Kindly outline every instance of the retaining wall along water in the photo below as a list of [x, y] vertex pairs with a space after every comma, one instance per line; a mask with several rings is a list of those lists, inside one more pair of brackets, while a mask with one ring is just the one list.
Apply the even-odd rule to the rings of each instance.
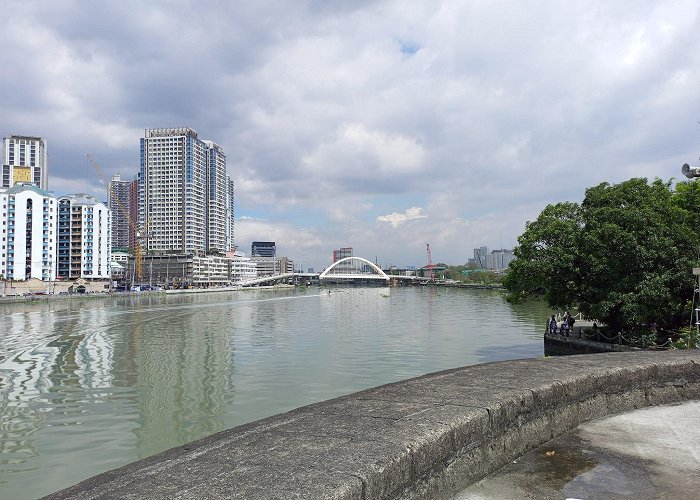
[[590, 420], [614, 413], [650, 406], [700, 398], [700, 353], [695, 351], [596, 354], [490, 363], [435, 373], [303, 407], [290, 412], [240, 426], [99, 475], [45, 498], [58, 499], [128, 498], [353, 499], [423, 499], [446, 498], [535, 447]]

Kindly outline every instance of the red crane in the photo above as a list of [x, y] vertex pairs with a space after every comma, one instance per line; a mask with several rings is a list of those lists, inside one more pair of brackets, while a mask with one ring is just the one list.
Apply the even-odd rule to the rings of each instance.
[[428, 266], [427, 264], [429, 275], [429, 279], [430, 281], [434, 281], [435, 277], [432, 260], [431, 252], [429, 243], [426, 243]]

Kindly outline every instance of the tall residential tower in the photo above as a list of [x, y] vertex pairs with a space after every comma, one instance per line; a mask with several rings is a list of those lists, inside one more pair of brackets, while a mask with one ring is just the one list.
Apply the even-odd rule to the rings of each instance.
[[122, 181], [120, 174], [115, 174], [109, 183], [108, 192], [108, 207], [112, 213], [111, 234], [111, 246], [113, 250], [125, 250], [131, 247], [131, 242], [133, 238], [131, 234], [133, 232], [132, 225], [131, 202], [132, 181]]
[[19, 182], [34, 184], [44, 190], [48, 190], [48, 166], [46, 142], [45, 138], [27, 136], [11, 135], [3, 139], [4, 158], [2, 168], [2, 174], [0, 178], [0, 187], [8, 188]]
[[141, 140], [139, 184], [139, 226], [144, 228], [143, 245], [145, 251], [158, 254], [219, 252], [223, 253], [227, 250], [228, 230], [232, 230], [233, 221], [227, 221], [229, 198], [229, 179], [226, 173], [226, 158], [222, 148], [213, 142], [200, 140], [195, 130], [187, 127], [173, 128], [145, 129], [145, 135]]

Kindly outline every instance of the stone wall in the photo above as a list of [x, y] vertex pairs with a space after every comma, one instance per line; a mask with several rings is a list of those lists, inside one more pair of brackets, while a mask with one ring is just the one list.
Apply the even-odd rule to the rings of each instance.
[[696, 351], [613, 353], [489, 363], [441, 372], [371, 389], [312, 405], [235, 428], [94, 477], [46, 498], [56, 499], [128, 498], [353, 499], [425, 499], [446, 498], [537, 446], [592, 419], [648, 406], [700, 398], [700, 354]]

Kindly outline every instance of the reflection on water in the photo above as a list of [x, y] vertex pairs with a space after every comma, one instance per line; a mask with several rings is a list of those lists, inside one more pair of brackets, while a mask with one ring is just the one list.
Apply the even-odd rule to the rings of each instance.
[[226, 428], [331, 397], [433, 371], [491, 360], [542, 355], [541, 330], [548, 312], [541, 304], [512, 308], [498, 291], [421, 288], [345, 288], [273, 291], [266, 290], [194, 295], [124, 297], [0, 305], [0, 497], [33, 498], [66, 487], [90, 476]]

